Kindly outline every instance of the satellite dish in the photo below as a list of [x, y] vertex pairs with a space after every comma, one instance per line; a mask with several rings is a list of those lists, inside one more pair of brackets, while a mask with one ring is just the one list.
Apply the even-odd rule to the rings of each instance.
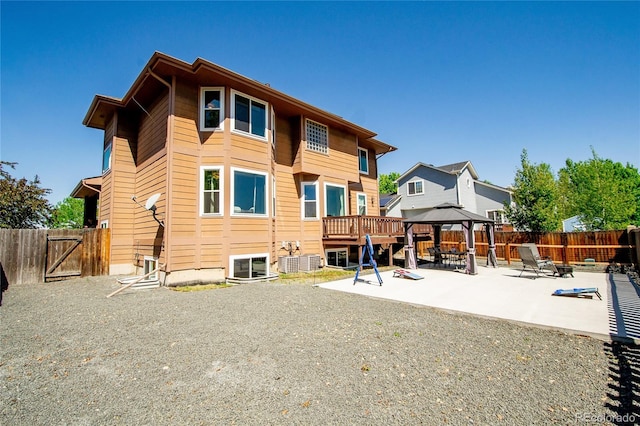
[[157, 193], [153, 195], [146, 201], [145, 205], [145, 209], [155, 211], [156, 206], [155, 205], [161, 195], [161, 193]]

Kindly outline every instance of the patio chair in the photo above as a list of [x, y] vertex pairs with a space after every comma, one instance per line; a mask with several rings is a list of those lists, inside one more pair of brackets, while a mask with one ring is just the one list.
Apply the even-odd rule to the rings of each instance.
[[456, 268], [461, 267], [462, 267], [464, 262], [466, 262], [466, 252], [463, 252], [459, 251], [455, 248], [453, 248], [449, 253], [449, 259], [450, 263], [453, 262]]
[[435, 261], [435, 248], [433, 247], [428, 247], [427, 249], [430, 259], [431, 263], [434, 263]]
[[537, 245], [534, 243], [523, 243], [522, 246], [529, 247], [531, 250], [536, 261], [540, 262], [542, 261], [549, 262], [553, 263], [550, 257], [541, 257]]
[[541, 275], [547, 277], [551, 276], [544, 272], [547, 270], [552, 272], [552, 277], [559, 273], [554, 263], [550, 260], [540, 260], [536, 259], [533, 251], [530, 246], [523, 245], [518, 247], [519, 256], [523, 264], [523, 267], [519, 276], [528, 268], [532, 269], [536, 274], [536, 278]]

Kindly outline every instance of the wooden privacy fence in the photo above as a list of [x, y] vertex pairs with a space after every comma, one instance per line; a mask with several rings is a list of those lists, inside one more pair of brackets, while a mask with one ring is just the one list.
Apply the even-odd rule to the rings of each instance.
[[109, 257], [110, 233], [109, 229], [76, 229], [72, 230], [54, 229], [0, 229], [0, 274], [4, 285], [47, 282], [81, 276], [92, 276], [109, 274]]
[[[640, 237], [640, 229], [629, 230], [582, 232], [563, 233], [565, 232], [545, 233], [510, 232], [495, 232], [496, 258], [505, 260], [509, 263], [513, 260], [519, 260], [517, 247], [523, 243], [536, 243], [541, 256], [551, 258], [555, 263], [574, 264], [592, 263], [601, 264], [617, 263], [622, 264], [638, 264], [638, 256]], [[441, 231], [441, 248], [446, 249], [457, 248], [460, 252], [465, 250], [464, 235], [462, 231]], [[488, 242], [485, 231], [475, 231], [476, 252], [478, 256], [487, 256]], [[418, 256], [427, 258], [427, 248], [433, 245], [433, 241], [421, 241], [417, 244]]]

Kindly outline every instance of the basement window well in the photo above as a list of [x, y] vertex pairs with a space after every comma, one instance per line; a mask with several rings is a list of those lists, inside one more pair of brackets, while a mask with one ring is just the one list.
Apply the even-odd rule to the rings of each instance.
[[[155, 257], [145, 256], [144, 259], [144, 271], [143, 275], [145, 275], [157, 269], [158, 265], [158, 259]], [[146, 279], [151, 280], [157, 280], [158, 278], [158, 274], [156, 270], [153, 274], [149, 275]]]

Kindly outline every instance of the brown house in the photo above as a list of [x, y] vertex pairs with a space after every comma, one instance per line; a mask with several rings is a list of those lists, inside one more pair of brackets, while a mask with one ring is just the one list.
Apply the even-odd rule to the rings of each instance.
[[[111, 274], [138, 273], [140, 266], [149, 271], [159, 264], [166, 264], [162, 279], [167, 284], [220, 281], [228, 277], [247, 278], [266, 276], [277, 269], [279, 256], [317, 254], [325, 264], [344, 266], [346, 259], [356, 257], [366, 232], [383, 248], [402, 241], [402, 225], [398, 218], [380, 218], [376, 159], [396, 148], [374, 139], [375, 133], [257, 82], [202, 59], [187, 63], [161, 53], [155, 53], [122, 99], [99, 95], [95, 96], [83, 122], [86, 126], [104, 130], [103, 171], [100, 184], [97, 226], [111, 228]], [[160, 194], [152, 213], [141, 206], [154, 194]]]

